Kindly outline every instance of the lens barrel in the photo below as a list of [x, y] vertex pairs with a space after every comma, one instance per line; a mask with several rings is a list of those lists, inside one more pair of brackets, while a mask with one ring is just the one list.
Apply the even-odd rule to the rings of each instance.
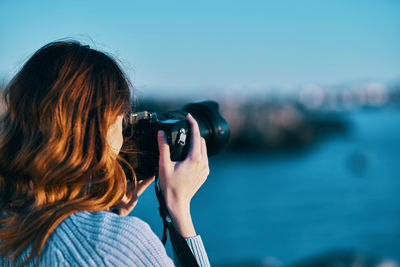
[[207, 150], [209, 156], [215, 155], [221, 151], [228, 141], [230, 133], [229, 125], [225, 119], [220, 115], [219, 108], [218, 102], [207, 100], [189, 103], [181, 107], [181, 110], [190, 113], [196, 120], [199, 126], [201, 136], [206, 140]]

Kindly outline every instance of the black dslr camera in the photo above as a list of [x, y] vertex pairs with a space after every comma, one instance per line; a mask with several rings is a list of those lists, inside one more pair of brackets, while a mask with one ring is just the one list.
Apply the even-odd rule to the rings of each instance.
[[190, 126], [186, 118], [189, 112], [196, 120], [199, 126], [201, 136], [206, 140], [207, 151], [209, 156], [216, 154], [222, 149], [229, 139], [230, 131], [229, 125], [219, 112], [219, 106], [217, 102], [207, 100], [187, 104], [183, 106], [178, 110], [159, 114], [152, 112], [144, 111], [130, 114], [125, 117], [123, 123], [123, 128], [124, 143], [120, 154], [132, 165], [138, 181], [156, 175], [159, 157], [157, 138], [158, 129], [165, 132], [170, 149], [172, 161], [183, 161], [187, 155], [190, 146], [191, 138], [191, 133]]

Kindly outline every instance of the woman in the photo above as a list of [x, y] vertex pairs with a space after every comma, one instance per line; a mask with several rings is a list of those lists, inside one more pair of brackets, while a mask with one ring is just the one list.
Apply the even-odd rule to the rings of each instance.
[[[6, 111], [1, 120], [0, 131], [0, 265], [79, 266], [173, 266], [163, 246], [147, 224], [135, 217], [125, 217], [134, 207], [138, 197], [152, 181], [152, 178], [138, 182], [132, 177], [126, 177], [121, 165], [126, 163], [118, 154], [122, 145], [122, 119], [130, 110], [130, 87], [128, 81], [114, 60], [105, 54], [73, 41], [51, 43], [38, 50], [26, 63], [8, 85], [4, 93]], [[187, 158], [181, 162], [171, 162], [169, 154], [169, 147], [162, 132], [157, 135], [160, 153], [159, 170], [160, 185], [175, 227], [186, 240], [200, 266], [209, 264], [200, 236], [196, 235], [190, 215], [190, 200], [207, 178], [209, 171], [205, 141], [201, 138], [196, 121], [189, 114], [188, 119], [192, 128], [192, 146]], [[109, 212], [113, 206], [118, 206], [120, 215]]]

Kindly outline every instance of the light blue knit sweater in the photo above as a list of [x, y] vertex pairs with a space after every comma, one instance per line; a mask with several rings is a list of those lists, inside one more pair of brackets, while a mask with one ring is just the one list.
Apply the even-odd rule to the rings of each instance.
[[[151, 229], [148, 224], [137, 218], [130, 216], [122, 217], [109, 212], [78, 212], [69, 216], [58, 225], [47, 241], [39, 261], [39, 266], [134, 266], [174, 266], [173, 262], [167, 255], [165, 249], [160, 240]], [[200, 235], [186, 239], [200, 266], [210, 266]], [[13, 266], [12, 262], [5, 263], [3, 258], [0, 256], [0, 266]], [[20, 261], [28, 255], [30, 248], [27, 248], [20, 256]], [[37, 266], [33, 260], [27, 266]]]

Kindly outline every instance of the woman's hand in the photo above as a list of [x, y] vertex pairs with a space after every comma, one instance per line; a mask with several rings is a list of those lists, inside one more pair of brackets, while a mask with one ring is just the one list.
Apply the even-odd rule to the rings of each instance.
[[170, 161], [170, 149], [163, 132], [159, 130], [158, 137], [158, 143], [160, 152], [159, 169], [159, 175], [160, 187], [163, 193], [166, 202], [167, 208], [177, 229], [183, 237], [190, 237], [196, 235], [190, 214], [190, 202], [192, 198], [205, 181], [209, 173], [207, 150], [205, 140], [201, 137], [198, 125], [194, 118], [190, 114], [186, 117], [191, 126], [192, 137], [191, 144], [187, 157], [183, 161], [177, 162]]
[[138, 198], [144, 191], [153, 181], [155, 177], [151, 177], [144, 180], [141, 180], [136, 183], [136, 188], [135, 190], [135, 185], [133, 181], [128, 180], [127, 182], [127, 186], [126, 193], [121, 201], [116, 207], [118, 208], [120, 217], [121, 216], [125, 216], [129, 214], [133, 209], [136, 205], [138, 201]]

